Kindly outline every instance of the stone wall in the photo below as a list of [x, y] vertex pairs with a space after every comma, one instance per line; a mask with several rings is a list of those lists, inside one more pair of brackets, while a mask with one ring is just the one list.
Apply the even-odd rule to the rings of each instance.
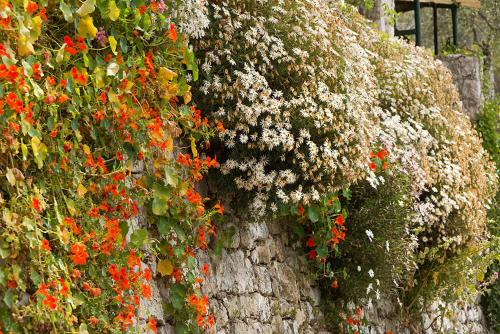
[[323, 316], [319, 308], [320, 292], [308, 278], [306, 259], [294, 250], [289, 239], [290, 232], [282, 228], [287, 223], [251, 223], [239, 217], [232, 216], [223, 228], [234, 228], [236, 232], [229, 247], [219, 256], [203, 256], [200, 260], [210, 265], [211, 273], [204, 285], [203, 292], [209, 296], [212, 308], [217, 320], [215, 332], [229, 334], [252, 333], [323, 333]]
[[481, 88], [481, 72], [479, 59], [475, 57], [458, 54], [453, 54], [442, 57], [441, 60], [444, 64], [452, 73], [454, 83], [460, 95], [464, 110], [472, 120], [477, 120], [480, 114], [482, 101]]
[[[216, 325], [212, 333], [223, 334], [311, 334], [315, 333], [326, 334], [330, 333], [320, 306], [321, 294], [312, 277], [308, 276], [308, 266], [307, 261], [300, 248], [292, 243], [290, 237], [292, 232], [287, 228], [288, 222], [280, 221], [252, 223], [253, 218], [244, 218], [234, 214], [226, 215], [226, 221], [221, 228], [225, 230], [234, 229], [234, 234], [231, 241], [219, 256], [202, 254], [198, 258], [199, 262], [209, 264], [210, 274], [203, 284], [203, 292], [209, 297], [211, 310], [216, 316]], [[370, 309], [364, 308], [362, 315], [368, 319], [368, 325], [361, 330], [365, 334], [385, 334], [390, 331], [395, 334], [435, 334], [442, 333], [465, 334], [489, 334], [480, 307], [475, 303], [458, 303], [448, 308], [445, 317], [442, 316], [443, 305], [436, 303], [427, 311], [414, 320], [403, 317], [396, 303], [388, 300], [381, 300]], [[145, 322], [151, 314], [158, 320], [158, 334], [174, 334], [175, 330], [168, 324], [172, 319], [162, 311], [162, 300], [168, 299], [168, 290], [164, 280], [158, 280], [153, 286], [153, 297], [150, 301], [141, 300], [141, 311], [137, 328], [139, 332], [147, 333]], [[151, 258], [148, 266], [156, 273], [156, 266]], [[338, 308], [348, 310], [354, 306], [342, 306]]]

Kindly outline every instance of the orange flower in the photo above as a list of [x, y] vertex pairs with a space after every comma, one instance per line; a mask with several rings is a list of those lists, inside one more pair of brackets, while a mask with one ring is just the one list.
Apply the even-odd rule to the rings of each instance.
[[40, 212], [41, 211], [40, 202], [38, 198], [37, 197], [33, 197], [32, 200], [32, 207], [38, 212]]
[[157, 333], [157, 325], [156, 320], [152, 317], [150, 317], [148, 321], [148, 326], [150, 330], [154, 333]]
[[141, 289], [143, 297], [147, 299], [150, 299], [152, 295], [151, 288], [152, 287], [148, 284], [141, 284]]
[[220, 132], [224, 132], [225, 130], [223, 123], [219, 120], [217, 122], [217, 128]]
[[201, 195], [191, 188], [187, 191], [186, 196], [188, 200], [188, 201], [196, 205], [198, 205], [202, 204], [202, 199]]
[[334, 289], [337, 289], [338, 288], [338, 284], [337, 280], [335, 280], [331, 283], [331, 287]]
[[48, 240], [47, 239], [43, 239], [41, 242], [41, 248], [49, 252], [51, 251], [51, 247]]
[[214, 208], [216, 211], [217, 212], [222, 216], [224, 212], [224, 208], [223, 207], [220, 203], [219, 201], [214, 207]]
[[97, 318], [93, 316], [88, 319], [88, 320], [92, 327], [94, 327], [99, 323], [99, 319], [97, 319]]
[[175, 26], [172, 22], [169, 26], [168, 36], [173, 42], [177, 41], [177, 33], [175, 27]]
[[215, 323], [215, 318], [211, 313], [207, 318], [207, 324], [209, 327], [209, 328], [213, 327], [213, 326]]
[[36, 12], [38, 8], [38, 4], [32, 1], [29, 1], [26, 8], [26, 12], [27, 12], [31, 15], [35, 12]]
[[71, 246], [71, 249], [72, 255], [71, 255], [73, 263], [76, 265], [82, 265], [86, 264], [86, 261], [88, 256], [85, 245], [84, 245], [80, 243], [76, 243]]
[[46, 294], [44, 299], [43, 304], [47, 306], [51, 309], [54, 310], [57, 306], [57, 299], [53, 296], [49, 294]]
[[69, 97], [65, 94], [61, 94], [58, 98], [57, 100], [59, 104], [60, 102], [61, 104], [69, 100]]
[[101, 289], [99, 288], [91, 288], [90, 290], [90, 294], [94, 297], [99, 297], [101, 293]]
[[209, 268], [208, 264], [204, 263], [202, 266], [202, 273], [206, 276], [210, 275], [209, 274]]

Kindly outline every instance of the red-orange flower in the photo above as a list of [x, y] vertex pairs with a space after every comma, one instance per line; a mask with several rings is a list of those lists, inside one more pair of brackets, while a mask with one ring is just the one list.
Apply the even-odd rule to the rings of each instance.
[[32, 207], [38, 212], [40, 212], [41, 211], [40, 202], [38, 198], [37, 197], [33, 197], [32, 200]]
[[150, 330], [154, 333], [157, 333], [157, 325], [156, 320], [152, 317], [150, 317], [148, 321], [148, 326]]
[[72, 255], [71, 256], [72, 260], [75, 265], [82, 265], [86, 264], [86, 259], [87, 261], [88, 256], [85, 245], [84, 245], [80, 243], [76, 243], [72, 245], [70, 250], [71, 250]]
[[307, 240], [306, 245], [306, 246], [311, 248], [315, 246], [315, 242], [313, 238], [311, 237]]
[[47, 239], [43, 239], [41, 242], [41, 248], [49, 252], [53, 249], [51, 247], [48, 240]]
[[169, 26], [168, 36], [173, 42], [177, 41], [177, 33], [175, 27], [175, 26], [172, 22]]
[[207, 265], [206, 263], [202, 265], [202, 273], [206, 276], [210, 275], [209, 274], [209, 268], [208, 263]]
[[27, 12], [31, 15], [37, 11], [38, 9], [38, 4], [36, 2], [30, 1], [29, 1], [26, 7], [26, 12]]

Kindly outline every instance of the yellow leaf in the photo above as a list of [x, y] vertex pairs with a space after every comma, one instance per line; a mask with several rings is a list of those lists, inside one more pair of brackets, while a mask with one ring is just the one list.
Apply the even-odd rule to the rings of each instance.
[[115, 36], [109, 36], [108, 39], [111, 49], [114, 55], [115, 54], [116, 56], [116, 50], [117, 42], [115, 38], [113, 37]]
[[88, 145], [84, 144], [83, 146], [83, 150], [86, 155], [87, 153], [87, 155], [91, 153], [90, 149]]
[[130, 90], [134, 85], [135, 84], [131, 81], [128, 81], [124, 90], [125, 91], [130, 91]]
[[105, 84], [104, 79], [104, 72], [102, 68], [98, 67], [96, 67], [93, 72], [93, 76], [95, 80], [95, 84], [97, 88], [101, 88], [104, 87]]
[[163, 276], [170, 276], [173, 272], [173, 266], [170, 260], [162, 260], [158, 263], [157, 267], [157, 271]]
[[86, 0], [80, 7], [77, 11], [77, 14], [81, 17], [87, 16], [89, 14], [93, 13], [95, 10], [95, 5], [96, 1], [94, 0]]
[[43, 143], [41, 142], [39, 138], [35, 136], [36, 137], [32, 137], [31, 142], [32, 149], [35, 160], [37, 163], [39, 169], [43, 168], [43, 163], [46, 157], [47, 157], [48, 151], [47, 146]]
[[118, 18], [120, 14], [120, 10], [116, 5], [115, 1], [113, 0], [111, 0], [109, 3], [108, 7], [109, 9], [109, 16], [110, 20], [114, 21]]
[[166, 148], [169, 153], [172, 153], [173, 151], [173, 139], [171, 135], [169, 134], [167, 139], [166, 142]]
[[87, 192], [87, 189], [80, 183], [77, 188], [77, 192], [79, 196], [79, 197], [83, 197]]
[[81, 36], [85, 36], [89, 35], [91, 39], [95, 38], [96, 34], [97, 36], [98, 29], [94, 26], [93, 22], [93, 18], [89, 16], [85, 16], [80, 19], [80, 20], [77, 28], [78, 32]]
[[194, 138], [195, 137], [191, 137], [191, 150], [193, 154], [194, 159], [195, 158], [198, 157], [198, 152], [196, 146], [196, 142]]
[[39, 16], [34, 16], [31, 21], [30, 40], [33, 42], [37, 40], [41, 33], [42, 21], [41, 17]]
[[31, 42], [26, 39], [27, 38], [22, 35], [21, 35], [18, 40], [18, 44], [17, 42], [18, 48], [18, 52], [19, 56], [27, 56], [33, 53], [34, 53], [34, 48]]
[[66, 201], [66, 205], [69, 212], [71, 216], [75, 216], [77, 212], [74, 201], [70, 199], [67, 199]]
[[169, 81], [170, 81], [176, 77], [177, 77], [178, 74], [175, 72], [165, 67], [160, 67], [158, 74], [158, 78], [159, 82], [163, 85], [167, 85]]

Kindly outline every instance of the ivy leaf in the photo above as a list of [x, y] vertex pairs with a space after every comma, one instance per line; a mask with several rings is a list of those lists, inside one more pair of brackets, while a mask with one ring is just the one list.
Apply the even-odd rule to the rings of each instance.
[[117, 42], [114, 36], [109, 36], [108, 39], [110, 46], [111, 49], [114, 55], [118, 54], [116, 52]]
[[133, 247], [138, 248], [142, 247], [146, 239], [148, 234], [146, 230], [144, 229], [136, 229], [132, 234], [130, 239], [130, 243], [132, 246]]
[[168, 184], [173, 187], [177, 187], [178, 183], [178, 177], [176, 171], [172, 167], [168, 167], [166, 168], [165, 169], [165, 177], [167, 184]]
[[157, 271], [163, 276], [170, 276], [173, 272], [173, 266], [170, 260], [162, 260], [158, 263], [157, 267]]
[[161, 217], [158, 222], [157, 225], [158, 232], [163, 235], [164, 235], [168, 234], [173, 226], [173, 224], [167, 219], [163, 217]]
[[158, 216], [162, 216], [166, 214], [167, 212], [167, 205], [166, 200], [163, 199], [158, 197], [155, 197], [152, 202], [152, 213]]
[[12, 289], [10, 289], [6, 291], [3, 298], [3, 302], [8, 306], [6, 307], [12, 308], [14, 301], [14, 293]]
[[314, 223], [318, 222], [320, 217], [320, 210], [319, 208], [315, 206], [312, 206], [307, 209], [307, 215], [310, 221]]
[[109, 15], [110, 20], [113, 21], [117, 20], [120, 14], [120, 9], [116, 6], [116, 2], [113, 0], [111, 0], [108, 5]]
[[63, 1], [61, 1], [60, 4], [59, 8], [62, 12], [65, 20], [70, 23], [73, 22], [74, 18], [73, 19], [73, 14], [70, 7]]
[[80, 17], [84, 17], [94, 12], [95, 11], [95, 7], [96, 1], [94, 0], [86, 0], [80, 7], [77, 11], [77, 13]]

